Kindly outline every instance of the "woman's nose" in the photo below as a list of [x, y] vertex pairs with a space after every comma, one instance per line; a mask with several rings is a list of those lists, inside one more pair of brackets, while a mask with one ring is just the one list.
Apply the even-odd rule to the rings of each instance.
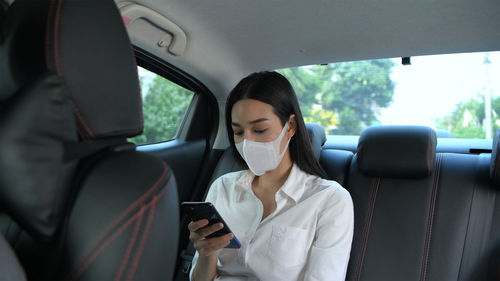
[[247, 131], [249, 132], [245, 132], [244, 136], [244, 140], [245, 139], [249, 141], [257, 141], [256, 138], [255, 134], [251, 131]]

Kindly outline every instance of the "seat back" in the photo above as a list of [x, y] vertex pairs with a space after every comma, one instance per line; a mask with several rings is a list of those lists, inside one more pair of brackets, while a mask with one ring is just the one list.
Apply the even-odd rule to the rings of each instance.
[[0, 218], [1, 228], [19, 258], [29, 279], [44, 280], [104, 280], [115, 279], [140, 280], [171, 279], [174, 271], [179, 233], [177, 189], [174, 176], [166, 163], [151, 155], [136, 151], [134, 145], [127, 142], [127, 138], [141, 133], [143, 129], [141, 99], [136, 65], [128, 37], [116, 4], [111, 0], [38, 0], [17, 0], [11, 5], [3, 22], [0, 43], [0, 149]]
[[351, 165], [349, 173], [347, 187], [353, 199], [355, 214], [355, 231], [348, 271], [347, 280], [463, 280], [470, 277], [478, 261], [487, 248], [486, 242], [491, 225], [492, 208], [486, 206], [494, 202], [494, 191], [490, 182], [489, 171], [490, 155], [472, 155], [448, 153], [435, 153], [436, 135], [433, 129], [417, 126], [382, 126], [366, 129], [360, 137], [358, 148]]

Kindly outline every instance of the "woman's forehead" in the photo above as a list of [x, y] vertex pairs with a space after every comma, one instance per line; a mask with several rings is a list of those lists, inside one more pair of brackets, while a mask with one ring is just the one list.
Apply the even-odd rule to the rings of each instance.
[[231, 112], [232, 122], [239, 123], [249, 123], [255, 120], [266, 118], [270, 121], [274, 121], [279, 120], [278, 116], [275, 114], [272, 106], [266, 103], [257, 100], [251, 99], [246, 99], [238, 101], [234, 104]]

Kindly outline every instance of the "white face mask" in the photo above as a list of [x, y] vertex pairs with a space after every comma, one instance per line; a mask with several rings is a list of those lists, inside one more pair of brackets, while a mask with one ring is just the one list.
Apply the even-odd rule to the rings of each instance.
[[280, 153], [280, 146], [288, 125], [288, 121], [283, 128], [281, 133], [278, 138], [270, 142], [258, 142], [250, 141], [245, 139], [236, 145], [238, 151], [247, 164], [249, 168], [256, 176], [260, 176], [268, 171], [274, 170], [280, 163], [287, 149], [290, 139], [288, 141], [282, 153]]

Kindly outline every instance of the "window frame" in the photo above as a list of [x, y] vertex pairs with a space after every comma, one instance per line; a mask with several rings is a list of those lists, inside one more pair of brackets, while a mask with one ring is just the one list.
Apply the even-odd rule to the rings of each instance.
[[[174, 66], [160, 59], [152, 54], [137, 46], [133, 46], [133, 49], [137, 65], [160, 76], [181, 87], [193, 92], [194, 94], [174, 137], [172, 139], [154, 143], [139, 144], [138, 146], [144, 147], [171, 142], [177, 140], [186, 141], [198, 139], [204, 137], [213, 146], [218, 129], [219, 119], [218, 121], [219, 111], [217, 102], [212, 92], [205, 86], [201, 82], [185, 72]], [[205, 136], [193, 132], [196, 128], [192, 126], [198, 112], [199, 108], [204, 106], [209, 107], [208, 111], [214, 111], [211, 115], [214, 120], [208, 124], [211, 127]]]

